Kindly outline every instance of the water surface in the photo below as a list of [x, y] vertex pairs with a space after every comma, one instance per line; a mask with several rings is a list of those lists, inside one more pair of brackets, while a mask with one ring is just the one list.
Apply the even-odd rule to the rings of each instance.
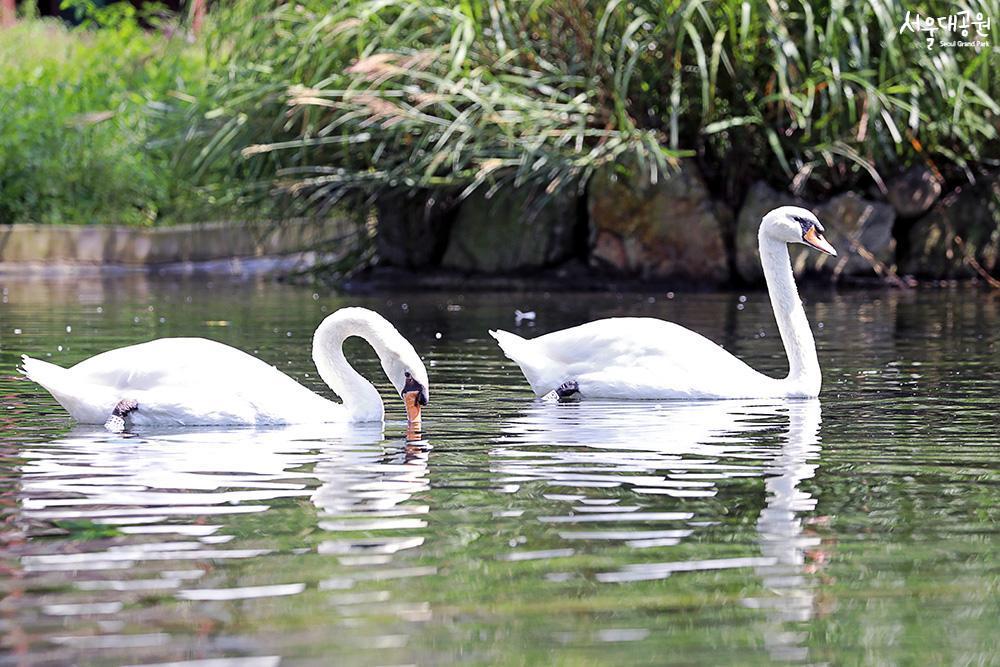
[[[600, 317], [641, 314], [671, 319], [705, 334], [767, 373], [783, 374], [785, 362], [765, 294], [413, 294], [373, 297], [344, 297], [267, 283], [161, 282], [132, 278], [46, 282], [4, 278], [0, 320], [0, 449], [0, 573], [3, 664], [144, 664], [232, 659], [234, 664], [696, 664], [994, 664], [1000, 660], [998, 426], [1000, 298], [973, 290], [819, 293], [806, 295], [826, 382], [818, 401], [560, 403], [534, 399], [516, 368], [505, 360], [485, 331], [499, 326], [531, 336]], [[21, 352], [69, 365], [100, 351], [161, 336], [204, 336], [242, 347], [323, 392], [310, 359], [310, 334], [324, 315], [343, 305], [363, 305], [383, 313], [412, 341], [429, 368], [432, 398], [419, 439], [406, 433], [403, 410], [365, 344], [351, 340], [348, 356], [383, 389], [389, 419], [384, 426], [150, 430], [118, 435], [74, 424], [43, 390], [15, 376]], [[515, 328], [514, 309], [537, 311], [536, 320]]]

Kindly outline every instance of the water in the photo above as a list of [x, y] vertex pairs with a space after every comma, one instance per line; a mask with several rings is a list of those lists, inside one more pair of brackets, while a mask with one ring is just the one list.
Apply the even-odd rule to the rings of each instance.
[[[600, 295], [405, 294], [388, 297], [338, 297], [289, 286], [153, 281], [132, 277], [117, 281], [36, 282], [4, 278], [0, 323], [0, 392], [3, 396], [0, 483], [0, 619], [5, 665], [194, 663], [192, 665], [361, 664], [766, 664], [996, 664], [1000, 659], [998, 412], [1000, 385], [1000, 298], [974, 290], [809, 293], [807, 307], [816, 335], [826, 385], [819, 401], [559, 403], [534, 400], [522, 378], [485, 333], [488, 328], [514, 328], [514, 309], [539, 313], [516, 329], [528, 336], [611, 315], [652, 315], [674, 320], [710, 336], [763, 371], [781, 374], [785, 362], [764, 293]], [[161, 336], [202, 335], [243, 347], [321, 391], [308, 351], [312, 330], [326, 313], [351, 303], [385, 313], [425, 357], [433, 386], [421, 438], [407, 437], [402, 408], [364, 343], [350, 342], [349, 357], [384, 390], [389, 420], [383, 427], [166, 430], [117, 435], [74, 424], [45, 392], [13, 374], [21, 352], [68, 365], [105, 349]]]

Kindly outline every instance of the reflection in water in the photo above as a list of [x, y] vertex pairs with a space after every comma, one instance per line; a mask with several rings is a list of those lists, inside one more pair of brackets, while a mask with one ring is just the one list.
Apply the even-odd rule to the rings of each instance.
[[[47, 640], [71, 652], [50, 654], [56, 660], [68, 659], [81, 649], [119, 650], [131, 657], [148, 650], [159, 658], [185, 656], [197, 645], [199, 655], [254, 654], [253, 642], [212, 647], [200, 641], [186, 647], [168, 633], [122, 634], [123, 623], [112, 620], [147, 596], [167, 594], [186, 601], [233, 601], [298, 595], [314, 585], [321, 590], [351, 588], [356, 582], [432, 574], [434, 569], [391, 567], [395, 553], [422, 545], [423, 535], [378, 537], [380, 531], [423, 527], [428, 505], [404, 505], [414, 493], [428, 488], [427, 463], [430, 446], [416, 431], [396, 443], [383, 441], [382, 427], [334, 424], [260, 429], [145, 430], [134, 434], [115, 435], [90, 427], [76, 427], [65, 436], [41, 446], [24, 449], [19, 492], [20, 520], [34, 537], [69, 532], [89, 537], [87, 550], [77, 550], [71, 541], [55, 552], [44, 542], [36, 542], [20, 556], [17, 576], [31, 588], [52, 586], [72, 573], [72, 588], [55, 595], [19, 595], [18, 608], [40, 612], [32, 631], [56, 622], [60, 627]], [[318, 544], [317, 553], [338, 559], [346, 573], [314, 583], [293, 571], [280, 573], [282, 580], [241, 586], [207, 575], [226, 562], [257, 559], [277, 553], [277, 549], [233, 547], [229, 543], [247, 536], [226, 533], [227, 516], [266, 513], [284, 499], [309, 498], [319, 512], [319, 527], [339, 534]], [[427, 603], [393, 606], [383, 594], [383, 607], [406, 621], [423, 620], [429, 613]], [[333, 600], [348, 617], [357, 610], [374, 611], [370, 594]], [[172, 624], [168, 617], [149, 622], [161, 630]]]
[[[319, 584], [322, 589], [352, 588], [358, 581], [392, 579], [435, 574], [435, 567], [392, 568], [394, 554], [421, 546], [426, 537], [409, 533], [399, 537], [395, 532], [425, 529], [430, 506], [426, 504], [403, 504], [415, 494], [429, 489], [428, 470], [430, 443], [419, 439], [419, 433], [411, 430], [404, 442], [377, 448], [365, 447], [340, 449], [316, 464], [315, 474], [322, 484], [310, 497], [320, 512], [320, 528], [338, 533], [338, 538], [326, 540], [319, 545], [319, 553], [336, 555], [342, 565], [352, 568], [342, 576], [325, 580]], [[416, 605], [422, 609], [428, 605]]]
[[[633, 562], [594, 575], [598, 582], [618, 584], [663, 579], [679, 572], [755, 568], [768, 595], [743, 601], [749, 607], [767, 607], [770, 619], [765, 640], [773, 659], [803, 660], [808, 652], [797, 644], [803, 637], [783, 629], [783, 623], [810, 621], [813, 607], [812, 583], [804, 571], [806, 550], [819, 546], [819, 540], [803, 533], [801, 513], [813, 511], [816, 500], [798, 488], [801, 481], [813, 477], [819, 452], [820, 401], [754, 401], [631, 403], [588, 402], [573, 404], [539, 401], [508, 422], [492, 454], [501, 492], [516, 493], [534, 481], [546, 484], [546, 499], [563, 502], [563, 513], [539, 516], [538, 521], [567, 527], [558, 534], [571, 545], [594, 540], [617, 541], [634, 550]], [[652, 562], [641, 557], [643, 548], [675, 547], [687, 539], [697, 541], [697, 530], [714, 524], [715, 515], [699, 516], [704, 507], [699, 501], [718, 495], [719, 484], [734, 477], [765, 476], [766, 502], [757, 522], [759, 553], [730, 557]], [[500, 558], [511, 560], [573, 556], [572, 547], [533, 551], [514, 550]], [[609, 490], [629, 490], [629, 505], [621, 502], [622, 494], [609, 495]]]
[[785, 622], [804, 623], [813, 618], [815, 597], [812, 579], [806, 576], [806, 553], [813, 550], [812, 558], [822, 563], [819, 555], [820, 539], [803, 531], [801, 514], [815, 510], [817, 500], [798, 488], [802, 481], [813, 477], [820, 451], [819, 433], [821, 414], [819, 400], [788, 403], [789, 426], [787, 439], [776, 458], [765, 468], [767, 498], [757, 523], [761, 552], [771, 562], [756, 568], [765, 586], [776, 597], [744, 600], [748, 606], [767, 607], [772, 624], [765, 638], [770, 655], [777, 660], [805, 660], [808, 656], [807, 649], [798, 645], [804, 638], [799, 633], [783, 631]]

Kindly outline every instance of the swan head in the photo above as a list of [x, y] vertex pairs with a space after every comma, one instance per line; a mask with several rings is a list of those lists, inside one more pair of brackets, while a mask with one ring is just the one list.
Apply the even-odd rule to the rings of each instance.
[[399, 395], [403, 398], [409, 423], [419, 422], [421, 418], [421, 408], [428, 404], [429, 392], [429, 383], [426, 369], [423, 363], [411, 345], [403, 339], [405, 346], [401, 344], [381, 358], [382, 368]]
[[803, 244], [830, 255], [837, 256], [837, 252], [824, 235], [824, 227], [812, 212], [804, 208], [793, 206], [783, 206], [770, 211], [762, 220], [760, 234], [785, 243], [798, 243]]

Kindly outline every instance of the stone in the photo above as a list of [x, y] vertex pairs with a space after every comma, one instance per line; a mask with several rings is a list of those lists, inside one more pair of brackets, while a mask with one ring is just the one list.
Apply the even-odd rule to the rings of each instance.
[[902, 267], [903, 273], [934, 279], [966, 278], [979, 274], [968, 259], [974, 260], [984, 270], [996, 277], [1000, 271], [1000, 171], [982, 178], [974, 185], [963, 186], [946, 196], [925, 216], [913, 224], [908, 233], [908, 243]]
[[824, 273], [836, 278], [842, 275], [854, 277], [877, 275], [874, 265], [887, 270], [895, 264], [895, 244], [892, 233], [896, 212], [889, 204], [867, 200], [854, 193], [843, 193], [822, 204], [815, 205], [786, 193], [775, 190], [763, 182], [757, 182], [750, 189], [738, 216], [736, 238], [736, 264], [739, 275], [746, 282], [759, 283], [763, 278], [759, 257], [757, 235], [761, 219], [769, 211], [780, 206], [795, 205], [814, 211], [826, 230], [825, 236], [838, 251], [838, 257], [833, 257], [801, 245], [789, 245], [789, 252], [795, 274]]
[[452, 228], [442, 263], [445, 268], [474, 273], [508, 273], [554, 266], [571, 258], [575, 254], [579, 225], [577, 188], [569, 184], [552, 195], [525, 188], [500, 189], [490, 197], [486, 187], [477, 189], [462, 202]]
[[895, 265], [895, 242], [892, 234], [896, 216], [895, 210], [887, 204], [865, 199], [852, 192], [837, 196], [816, 208], [816, 213], [826, 229], [825, 235], [839, 252], [836, 258], [801, 247], [798, 251], [799, 257], [809, 257], [804, 263], [807, 271], [811, 270], [818, 271], [830, 269], [848, 276], [866, 276], [877, 275], [872, 263], [889, 269]]
[[631, 165], [616, 164], [598, 170], [589, 182], [587, 199], [590, 230], [590, 259], [592, 265], [623, 275], [660, 279], [677, 278], [717, 283], [728, 279], [728, 263], [722, 231], [730, 215], [726, 208], [712, 200], [705, 184], [694, 164], [689, 161], [681, 161], [674, 172], [659, 173], [655, 183], [647, 170]]
[[380, 263], [390, 266], [409, 269], [420, 269], [438, 265], [447, 247], [449, 232], [457, 212], [457, 199], [453, 193], [422, 190], [413, 193], [389, 193], [379, 197], [375, 204], [377, 220], [376, 250]]
[[887, 199], [901, 218], [915, 218], [927, 212], [940, 197], [942, 189], [940, 179], [927, 167], [920, 165], [916, 165], [892, 178], [886, 183], [887, 189]]

